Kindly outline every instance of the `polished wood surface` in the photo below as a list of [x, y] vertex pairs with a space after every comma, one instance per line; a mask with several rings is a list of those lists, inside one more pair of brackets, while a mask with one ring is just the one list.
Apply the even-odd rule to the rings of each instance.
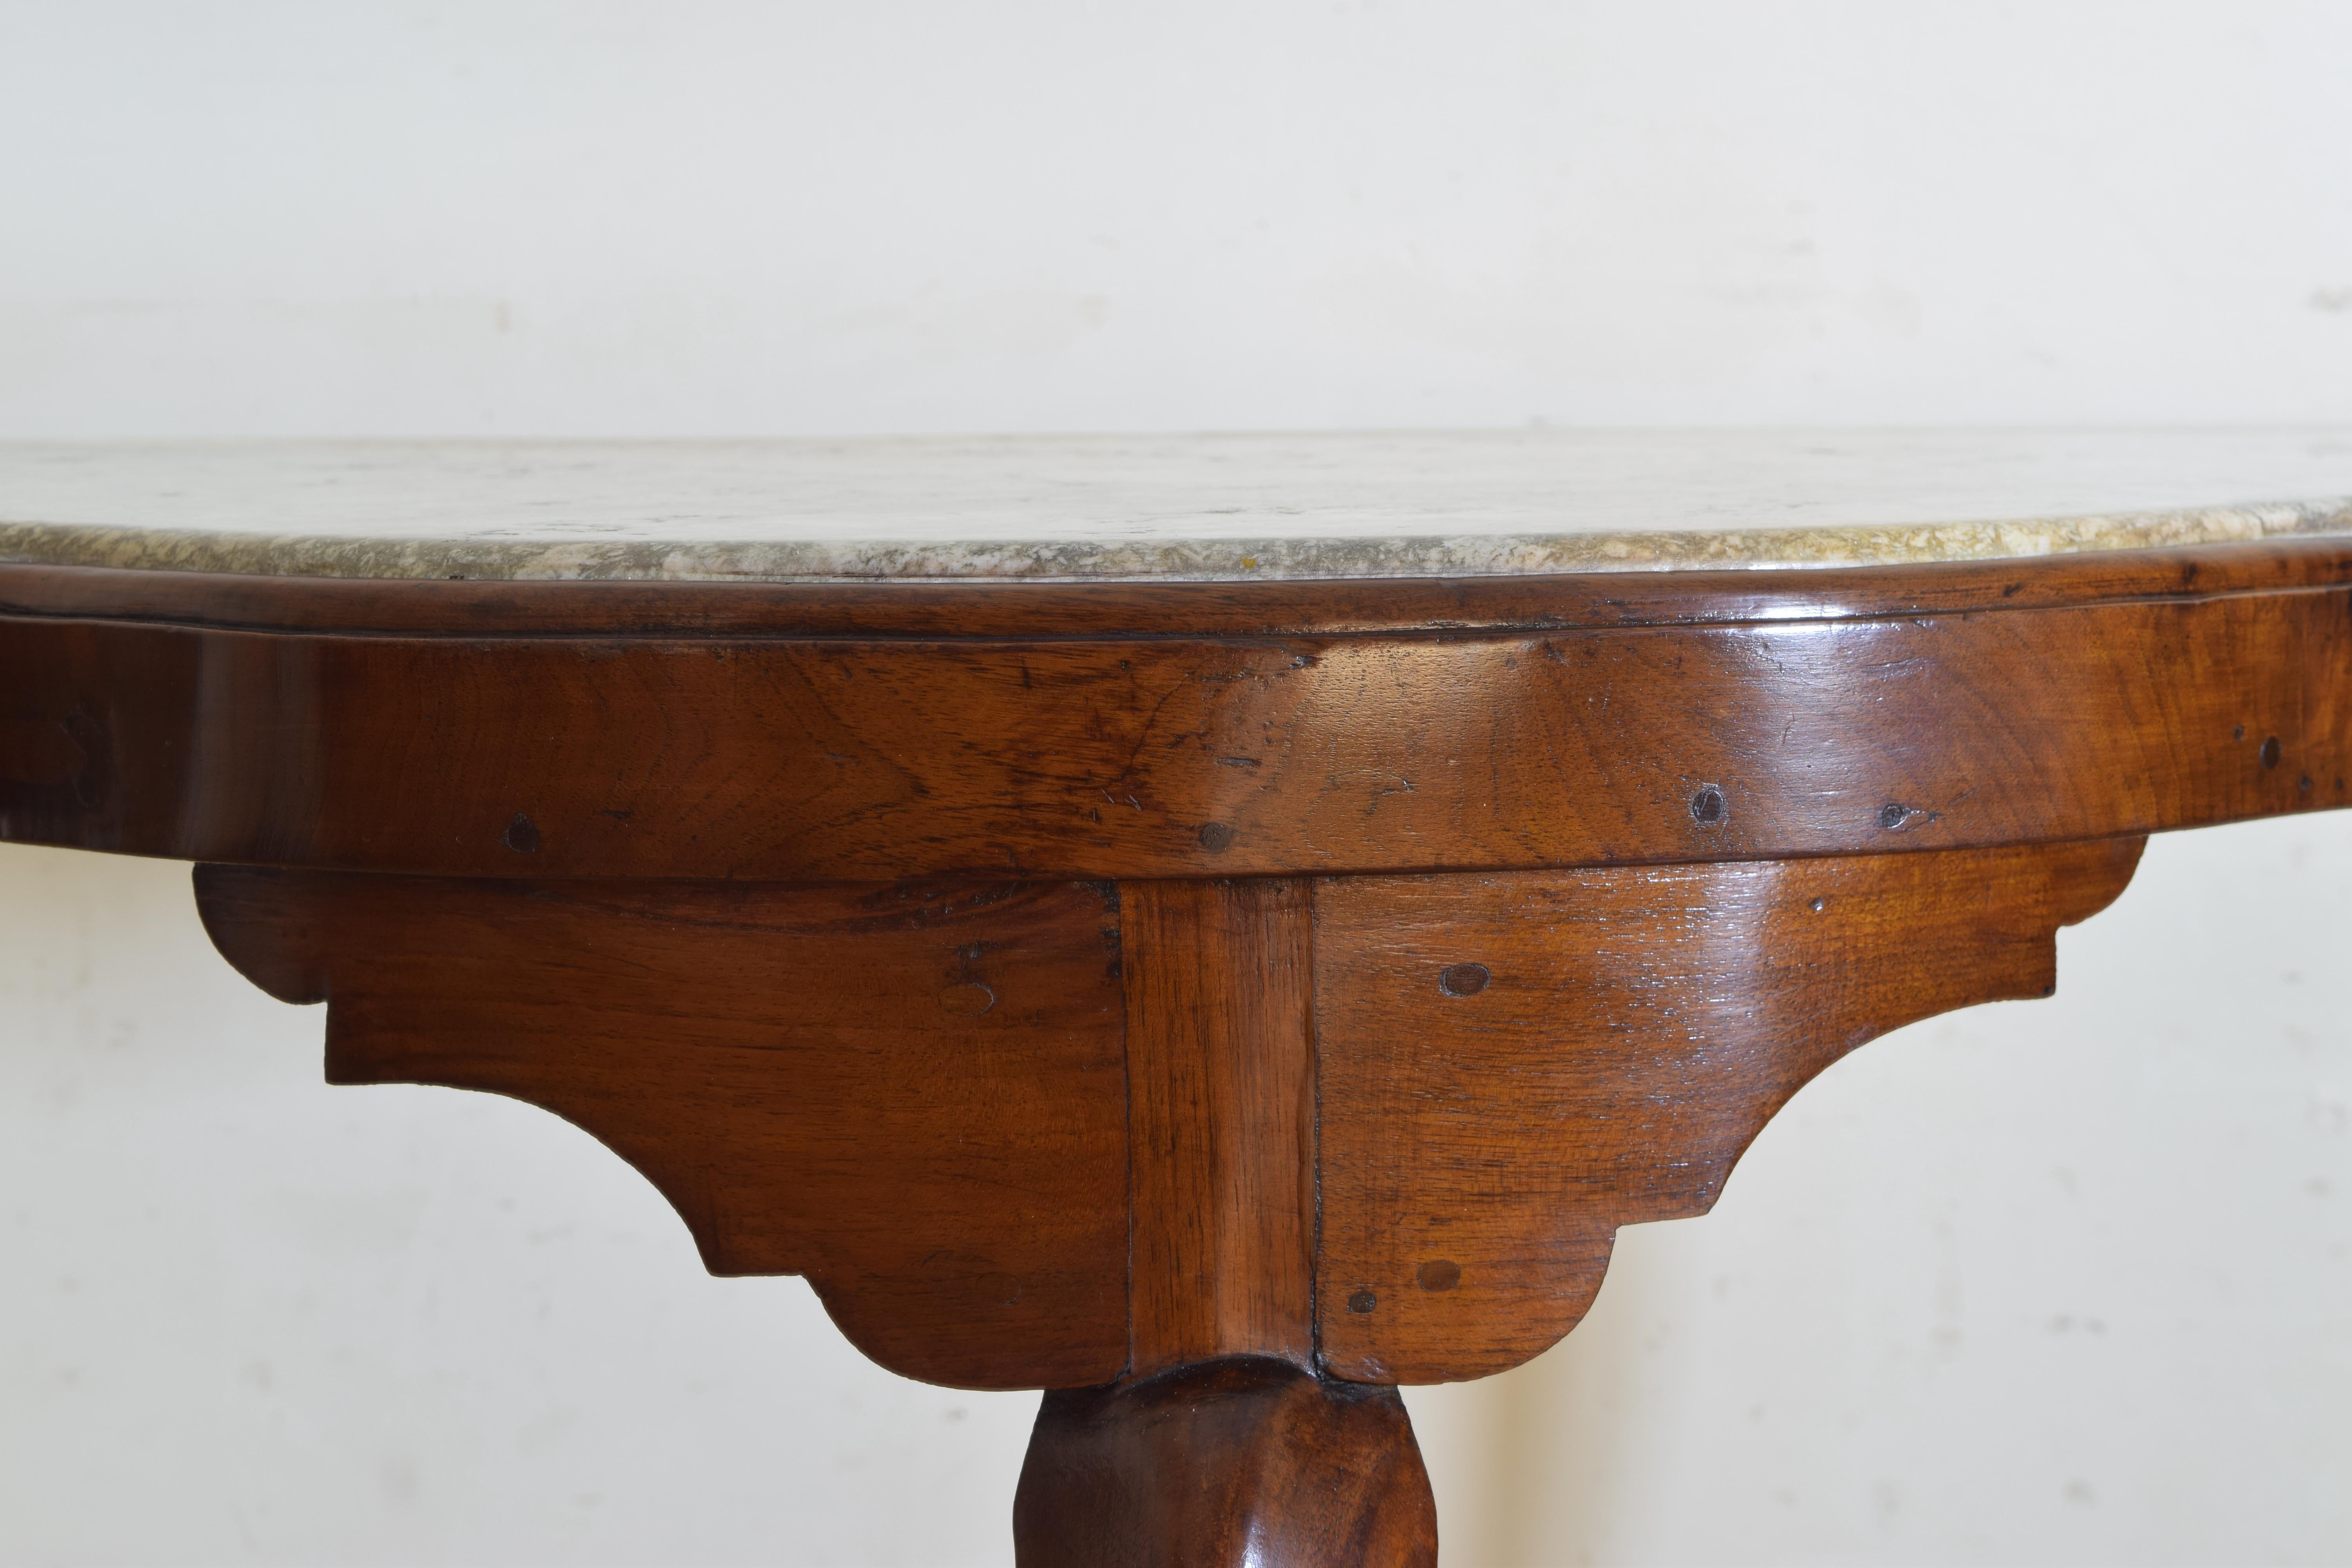
[[1411, 1384], [1476, 1378], [1519, 1364], [1570, 1331], [1600, 1287], [1618, 1226], [1700, 1215], [1713, 1205], [1738, 1157], [1790, 1095], [1838, 1058], [1885, 1030], [1975, 1002], [2047, 995], [2056, 985], [2054, 931], [2105, 908], [2129, 880], [2142, 841], [2125, 839], [2044, 847], [1481, 877], [1337, 879], [1318, 884], [1317, 983], [1323, 1140], [1318, 1330], [1325, 1368], [1335, 1376]]
[[1297, 880], [1134, 882], [1122, 887], [1121, 956], [1127, 1006], [1127, 1063], [1133, 1205], [1131, 1377], [1225, 1356], [1263, 1355], [1312, 1368], [1316, 1152], [1311, 907], [1308, 885]]
[[2126, 835], [2352, 803], [2352, 587], [1962, 613], [1507, 634], [1067, 639], [457, 638], [239, 633], [86, 619], [0, 618], [0, 660], [20, 678], [0, 739], [0, 833], [13, 838], [199, 859], [473, 876], [651, 877], [886, 881], [945, 874], [1079, 879], [1520, 868], [1974, 847]]
[[1517, 1363], [1569, 1331], [1598, 1287], [1619, 1225], [1705, 1212], [1756, 1131], [1812, 1074], [1872, 1035], [1949, 1007], [2050, 989], [2053, 931], [2117, 895], [2148, 831], [2352, 804], [2352, 542], [2335, 540], [1945, 567], [1474, 581], [980, 587], [354, 582], [0, 566], [0, 837], [203, 859], [198, 900], [221, 951], [275, 995], [327, 1004], [330, 1077], [488, 1089], [552, 1109], [601, 1138], [661, 1188], [719, 1272], [805, 1272], [849, 1336], [884, 1365], [942, 1384], [1049, 1389], [1018, 1510], [1024, 1563], [1427, 1562], [1434, 1545], [1418, 1458], [1391, 1384], [1476, 1376]]
[[1127, 1362], [1127, 1146], [1116, 911], [1106, 889], [1068, 885], [790, 889], [726, 885], [465, 882], [205, 867], [198, 874], [198, 906], [218, 947], [246, 975], [282, 1000], [328, 1002], [327, 1077], [336, 1083], [412, 1082], [495, 1091], [544, 1107], [589, 1131], [645, 1174], [682, 1215], [716, 1274], [805, 1273], [846, 1335], [882, 1365], [933, 1382], [987, 1389], [1090, 1384], [1116, 1376]]
[[0, 563], [0, 616], [90, 618], [235, 630], [500, 638], [525, 636], [1055, 638], [1161, 635], [1271, 637], [1602, 628], [1955, 614], [2340, 586], [2352, 583], [2352, 539], [2322, 537], [2043, 557], [1807, 570], [1698, 569], [1615, 574], [1187, 583], [834, 583], [413, 580], [230, 574]]
[[1244, 1359], [1212, 1362], [1121, 1387], [1052, 1392], [1044, 1400], [1015, 1497], [1013, 1524], [1019, 1568], [1428, 1568], [1437, 1561], [1435, 1506], [1407, 1414], [1394, 1390], [1318, 1380], [1285, 1361]]
[[1250, 1355], [1363, 1383], [1429, 1383], [1480, 1376], [1519, 1363], [1568, 1332], [1600, 1286], [1618, 1226], [1706, 1212], [1744, 1147], [1797, 1087], [1883, 1030], [1974, 1002], [2046, 994], [2055, 983], [2053, 931], [2110, 902], [2137, 863], [2137, 838], [2004, 849], [1484, 876], [851, 887], [431, 879], [210, 867], [198, 873], [199, 908], [223, 952], [276, 996], [330, 1003], [327, 1073], [335, 1082], [423, 1082], [499, 1091], [552, 1110], [600, 1137], [664, 1191], [718, 1273], [806, 1272], [854, 1342], [894, 1371], [966, 1387], [1074, 1386]]

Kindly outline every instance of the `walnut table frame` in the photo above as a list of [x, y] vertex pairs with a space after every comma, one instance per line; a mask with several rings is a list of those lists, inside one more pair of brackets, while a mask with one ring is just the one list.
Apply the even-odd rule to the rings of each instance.
[[1619, 1225], [1705, 1212], [1759, 1126], [1811, 1076], [1873, 1035], [1948, 1008], [2052, 991], [2054, 933], [2120, 893], [2150, 832], [2352, 803], [2352, 514], [2317, 505], [2273, 533], [2021, 558], [1713, 570], [1186, 580], [1179, 574], [1062, 582], [542, 580], [417, 571], [225, 569], [163, 534], [0, 529], [0, 837], [194, 860], [201, 917], [228, 961], [276, 997], [326, 1004], [330, 1079], [451, 1085], [518, 1096], [583, 1126], [661, 1189], [718, 1274], [803, 1273], [861, 1351], [902, 1374], [961, 1387], [1047, 1390], [1013, 1510], [1024, 1564], [1433, 1563], [1434, 1509], [1396, 1385], [1477, 1377], [1518, 1364], [1566, 1334], [1593, 1298]]

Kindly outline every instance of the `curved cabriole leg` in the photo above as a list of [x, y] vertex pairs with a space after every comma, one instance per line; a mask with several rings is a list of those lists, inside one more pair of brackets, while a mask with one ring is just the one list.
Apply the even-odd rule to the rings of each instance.
[[1244, 1356], [1204, 1363], [1121, 1386], [1046, 1393], [1014, 1500], [1013, 1526], [1019, 1568], [1427, 1568], [1436, 1563], [1435, 1504], [1406, 1412], [1395, 1388], [1318, 1379], [1286, 1361]]

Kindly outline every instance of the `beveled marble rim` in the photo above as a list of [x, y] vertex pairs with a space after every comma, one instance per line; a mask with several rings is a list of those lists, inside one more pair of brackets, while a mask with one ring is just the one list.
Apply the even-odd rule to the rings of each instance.
[[663, 582], [1228, 582], [1528, 575], [1704, 569], [1788, 570], [1996, 560], [2352, 534], [2352, 497], [2297, 501], [1994, 521], [1811, 528], [1141, 541], [774, 542], [446, 540], [0, 522], [0, 562], [22, 564], [337, 579]]

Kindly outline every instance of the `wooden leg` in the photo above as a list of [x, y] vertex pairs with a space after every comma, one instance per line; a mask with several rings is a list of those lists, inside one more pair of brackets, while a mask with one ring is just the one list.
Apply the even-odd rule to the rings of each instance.
[[1406, 1412], [1395, 1388], [1318, 1379], [1285, 1361], [1239, 1356], [1188, 1367], [1117, 1387], [1046, 1393], [1014, 1499], [1013, 1527], [1019, 1568], [1427, 1568], [1436, 1563], [1436, 1509]]

